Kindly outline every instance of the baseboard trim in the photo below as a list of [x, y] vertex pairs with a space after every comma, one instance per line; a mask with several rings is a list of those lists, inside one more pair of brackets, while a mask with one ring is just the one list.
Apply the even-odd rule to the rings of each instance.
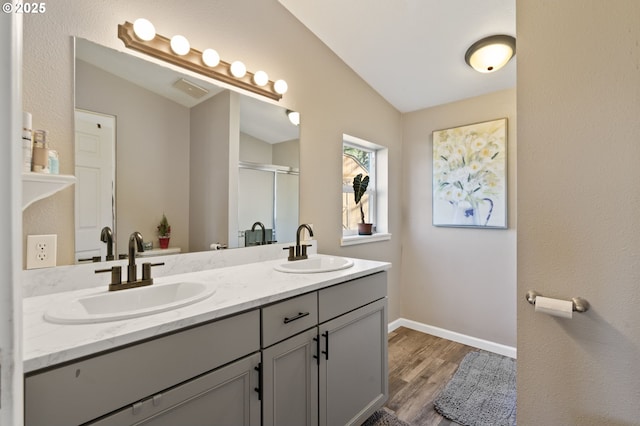
[[517, 348], [477, 338], [452, 331], [433, 326], [402, 318], [400, 318], [388, 324], [388, 331], [389, 333], [400, 327], [404, 327], [442, 338], [446, 339], [484, 350], [513, 358], [517, 358]]

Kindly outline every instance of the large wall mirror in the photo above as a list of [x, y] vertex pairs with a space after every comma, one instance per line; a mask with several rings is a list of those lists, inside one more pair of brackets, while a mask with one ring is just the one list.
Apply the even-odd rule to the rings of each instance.
[[213, 82], [179, 70], [170, 65], [164, 66], [81, 39], [77, 37], [75, 71], [75, 122], [76, 188], [75, 235], [76, 261], [99, 256], [104, 260], [107, 248], [100, 238], [102, 229], [107, 226], [112, 230], [116, 254], [126, 253], [129, 236], [133, 231], [141, 231], [145, 242], [154, 244], [152, 253], [158, 254], [157, 227], [164, 213], [171, 227], [169, 249], [159, 254], [200, 251], [220, 247], [234, 248], [277, 241], [285, 242], [294, 240], [298, 217], [299, 131], [288, 119], [285, 109], [271, 102], [219, 87]]

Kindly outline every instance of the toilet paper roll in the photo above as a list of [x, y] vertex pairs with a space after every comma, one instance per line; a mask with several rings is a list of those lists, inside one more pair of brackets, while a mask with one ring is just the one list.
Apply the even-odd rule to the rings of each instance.
[[572, 318], [573, 308], [573, 301], [562, 300], [539, 296], [537, 296], [535, 300], [535, 312], [539, 312], [558, 317], [567, 318]]

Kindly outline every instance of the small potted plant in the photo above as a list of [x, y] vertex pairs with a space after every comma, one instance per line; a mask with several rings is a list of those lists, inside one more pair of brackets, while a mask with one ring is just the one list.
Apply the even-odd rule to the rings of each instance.
[[168, 248], [170, 238], [171, 228], [166, 217], [164, 213], [159, 225], [157, 227], [157, 232], [159, 240], [160, 248], [164, 249]]
[[361, 216], [361, 223], [358, 224], [358, 235], [372, 235], [372, 223], [365, 223], [365, 217], [363, 208], [361, 200], [365, 193], [367, 189], [369, 182], [369, 176], [365, 176], [361, 173], [354, 177], [353, 182], [353, 186], [355, 203], [359, 205]]

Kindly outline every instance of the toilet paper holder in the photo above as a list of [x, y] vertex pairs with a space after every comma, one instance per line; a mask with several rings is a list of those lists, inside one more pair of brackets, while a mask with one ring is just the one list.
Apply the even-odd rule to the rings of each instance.
[[[583, 313], [589, 310], [590, 305], [588, 301], [580, 297], [575, 297], [571, 299], [573, 307], [572, 310], [575, 312]], [[526, 294], [526, 299], [531, 305], [535, 305], [535, 301], [537, 296], [541, 296], [543, 295], [534, 290], [529, 290]]]

